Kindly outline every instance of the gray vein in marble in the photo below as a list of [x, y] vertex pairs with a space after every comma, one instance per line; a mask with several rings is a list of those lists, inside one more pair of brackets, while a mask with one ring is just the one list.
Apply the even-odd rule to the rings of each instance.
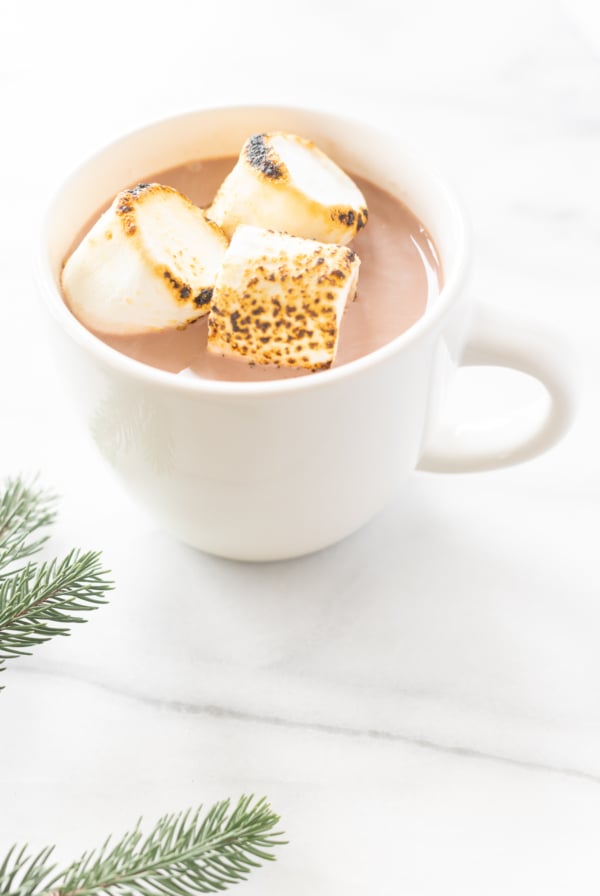
[[20, 674], [47, 676], [69, 680], [154, 708], [173, 712], [255, 724], [263, 724], [271, 726], [350, 738], [362, 738], [393, 743], [400, 743], [449, 755], [505, 764], [512, 767], [564, 776], [600, 785], [600, 775], [567, 766], [555, 766], [484, 751], [458, 745], [448, 745], [422, 737], [372, 728], [359, 728], [284, 718], [280, 716], [266, 716], [229, 707], [167, 699], [140, 693], [131, 689], [123, 688], [79, 674], [67, 673], [62, 670], [30, 668], [18, 670]]

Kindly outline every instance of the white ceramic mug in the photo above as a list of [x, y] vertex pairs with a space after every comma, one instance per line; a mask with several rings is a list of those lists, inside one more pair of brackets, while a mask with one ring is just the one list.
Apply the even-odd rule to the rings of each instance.
[[[292, 108], [243, 107], [202, 110], [159, 122], [120, 139], [83, 164], [60, 189], [49, 210], [43, 230], [37, 280], [43, 300], [51, 314], [56, 357], [64, 367], [94, 439], [131, 494], [181, 540], [207, 552], [243, 560], [275, 560], [303, 554], [328, 546], [362, 526], [395, 495], [400, 484], [415, 468], [440, 471], [470, 471], [496, 468], [531, 458], [554, 444], [566, 431], [573, 416], [576, 391], [568, 352], [557, 334], [493, 308], [472, 306], [466, 286], [469, 252], [464, 216], [448, 187], [394, 138], [362, 124], [319, 112]], [[298, 379], [247, 383], [189, 380], [143, 365], [111, 349], [87, 331], [64, 306], [59, 290], [60, 268], [75, 236], [94, 212], [123, 188], [160, 170], [196, 159], [237, 154], [248, 134], [275, 129], [296, 132], [315, 141], [344, 168], [372, 180], [402, 200], [421, 219], [433, 237], [443, 262], [443, 291], [412, 328], [377, 351], [341, 367]], [[541, 380], [552, 398], [546, 418], [523, 429], [519, 413], [495, 429], [439, 428], [444, 391], [456, 368], [462, 364], [514, 367]]]

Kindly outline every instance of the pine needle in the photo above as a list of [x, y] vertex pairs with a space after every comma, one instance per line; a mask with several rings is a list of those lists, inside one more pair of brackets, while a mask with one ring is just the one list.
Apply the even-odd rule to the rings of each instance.
[[18, 850], [14, 845], [7, 854], [0, 867], [0, 896], [35, 896], [39, 893], [47, 892], [47, 888], [51, 887], [57, 878], [51, 879], [52, 872], [56, 866], [50, 863], [50, 860], [54, 847], [47, 847], [33, 857], [27, 854], [27, 845]]
[[29, 484], [19, 477], [7, 481], [0, 496], [0, 577], [6, 576], [12, 564], [37, 552], [47, 540], [47, 535], [35, 538], [31, 537], [54, 522], [56, 515], [55, 511], [56, 499], [54, 495], [37, 487], [35, 480]]

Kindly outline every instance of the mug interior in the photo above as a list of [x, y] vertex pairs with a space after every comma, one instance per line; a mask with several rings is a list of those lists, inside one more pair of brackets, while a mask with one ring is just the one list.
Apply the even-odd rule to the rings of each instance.
[[[60, 289], [61, 269], [78, 236], [101, 207], [107, 206], [118, 191], [158, 171], [197, 160], [237, 155], [248, 134], [262, 131], [279, 130], [295, 132], [314, 141], [343, 168], [370, 180], [403, 202], [420, 220], [432, 236], [442, 264], [443, 287], [420, 320], [400, 336], [370, 354], [337, 368], [320, 373], [318, 380], [341, 375], [350, 368], [384, 356], [391, 348], [398, 349], [441, 316], [450, 303], [465, 262], [465, 232], [464, 219], [456, 199], [440, 177], [429, 170], [394, 137], [367, 125], [326, 113], [288, 107], [245, 106], [202, 110], [160, 121], [123, 137], [99, 151], [76, 170], [58, 192], [48, 211], [42, 236], [40, 284], [54, 317], [74, 335], [90, 337], [98, 347], [103, 345], [74, 318], [62, 300]], [[260, 390], [275, 384], [292, 389], [314, 377], [260, 383], [226, 383], [230, 387]]]

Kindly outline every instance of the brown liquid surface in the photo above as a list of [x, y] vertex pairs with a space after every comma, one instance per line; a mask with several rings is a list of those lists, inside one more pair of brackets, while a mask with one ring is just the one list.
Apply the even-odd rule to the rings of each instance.
[[[420, 222], [399, 200], [362, 178], [353, 177], [365, 196], [369, 211], [369, 224], [351, 244], [361, 259], [357, 299], [347, 306], [342, 321], [337, 355], [333, 366], [337, 367], [367, 354], [391, 341], [406, 330], [422, 316], [427, 306], [439, 293], [442, 277], [440, 264], [431, 238]], [[247, 362], [222, 358], [207, 351], [207, 315], [182, 330], [172, 330], [138, 336], [114, 336], [95, 334], [111, 347], [135, 359], [152, 366], [177, 373], [188, 370], [204, 378], [235, 381], [260, 381], [307, 375], [311, 372], [264, 366], [250, 366]], [[220, 184], [235, 164], [234, 157], [194, 162], [160, 172], [146, 179], [175, 187], [200, 207], [210, 204]]]

